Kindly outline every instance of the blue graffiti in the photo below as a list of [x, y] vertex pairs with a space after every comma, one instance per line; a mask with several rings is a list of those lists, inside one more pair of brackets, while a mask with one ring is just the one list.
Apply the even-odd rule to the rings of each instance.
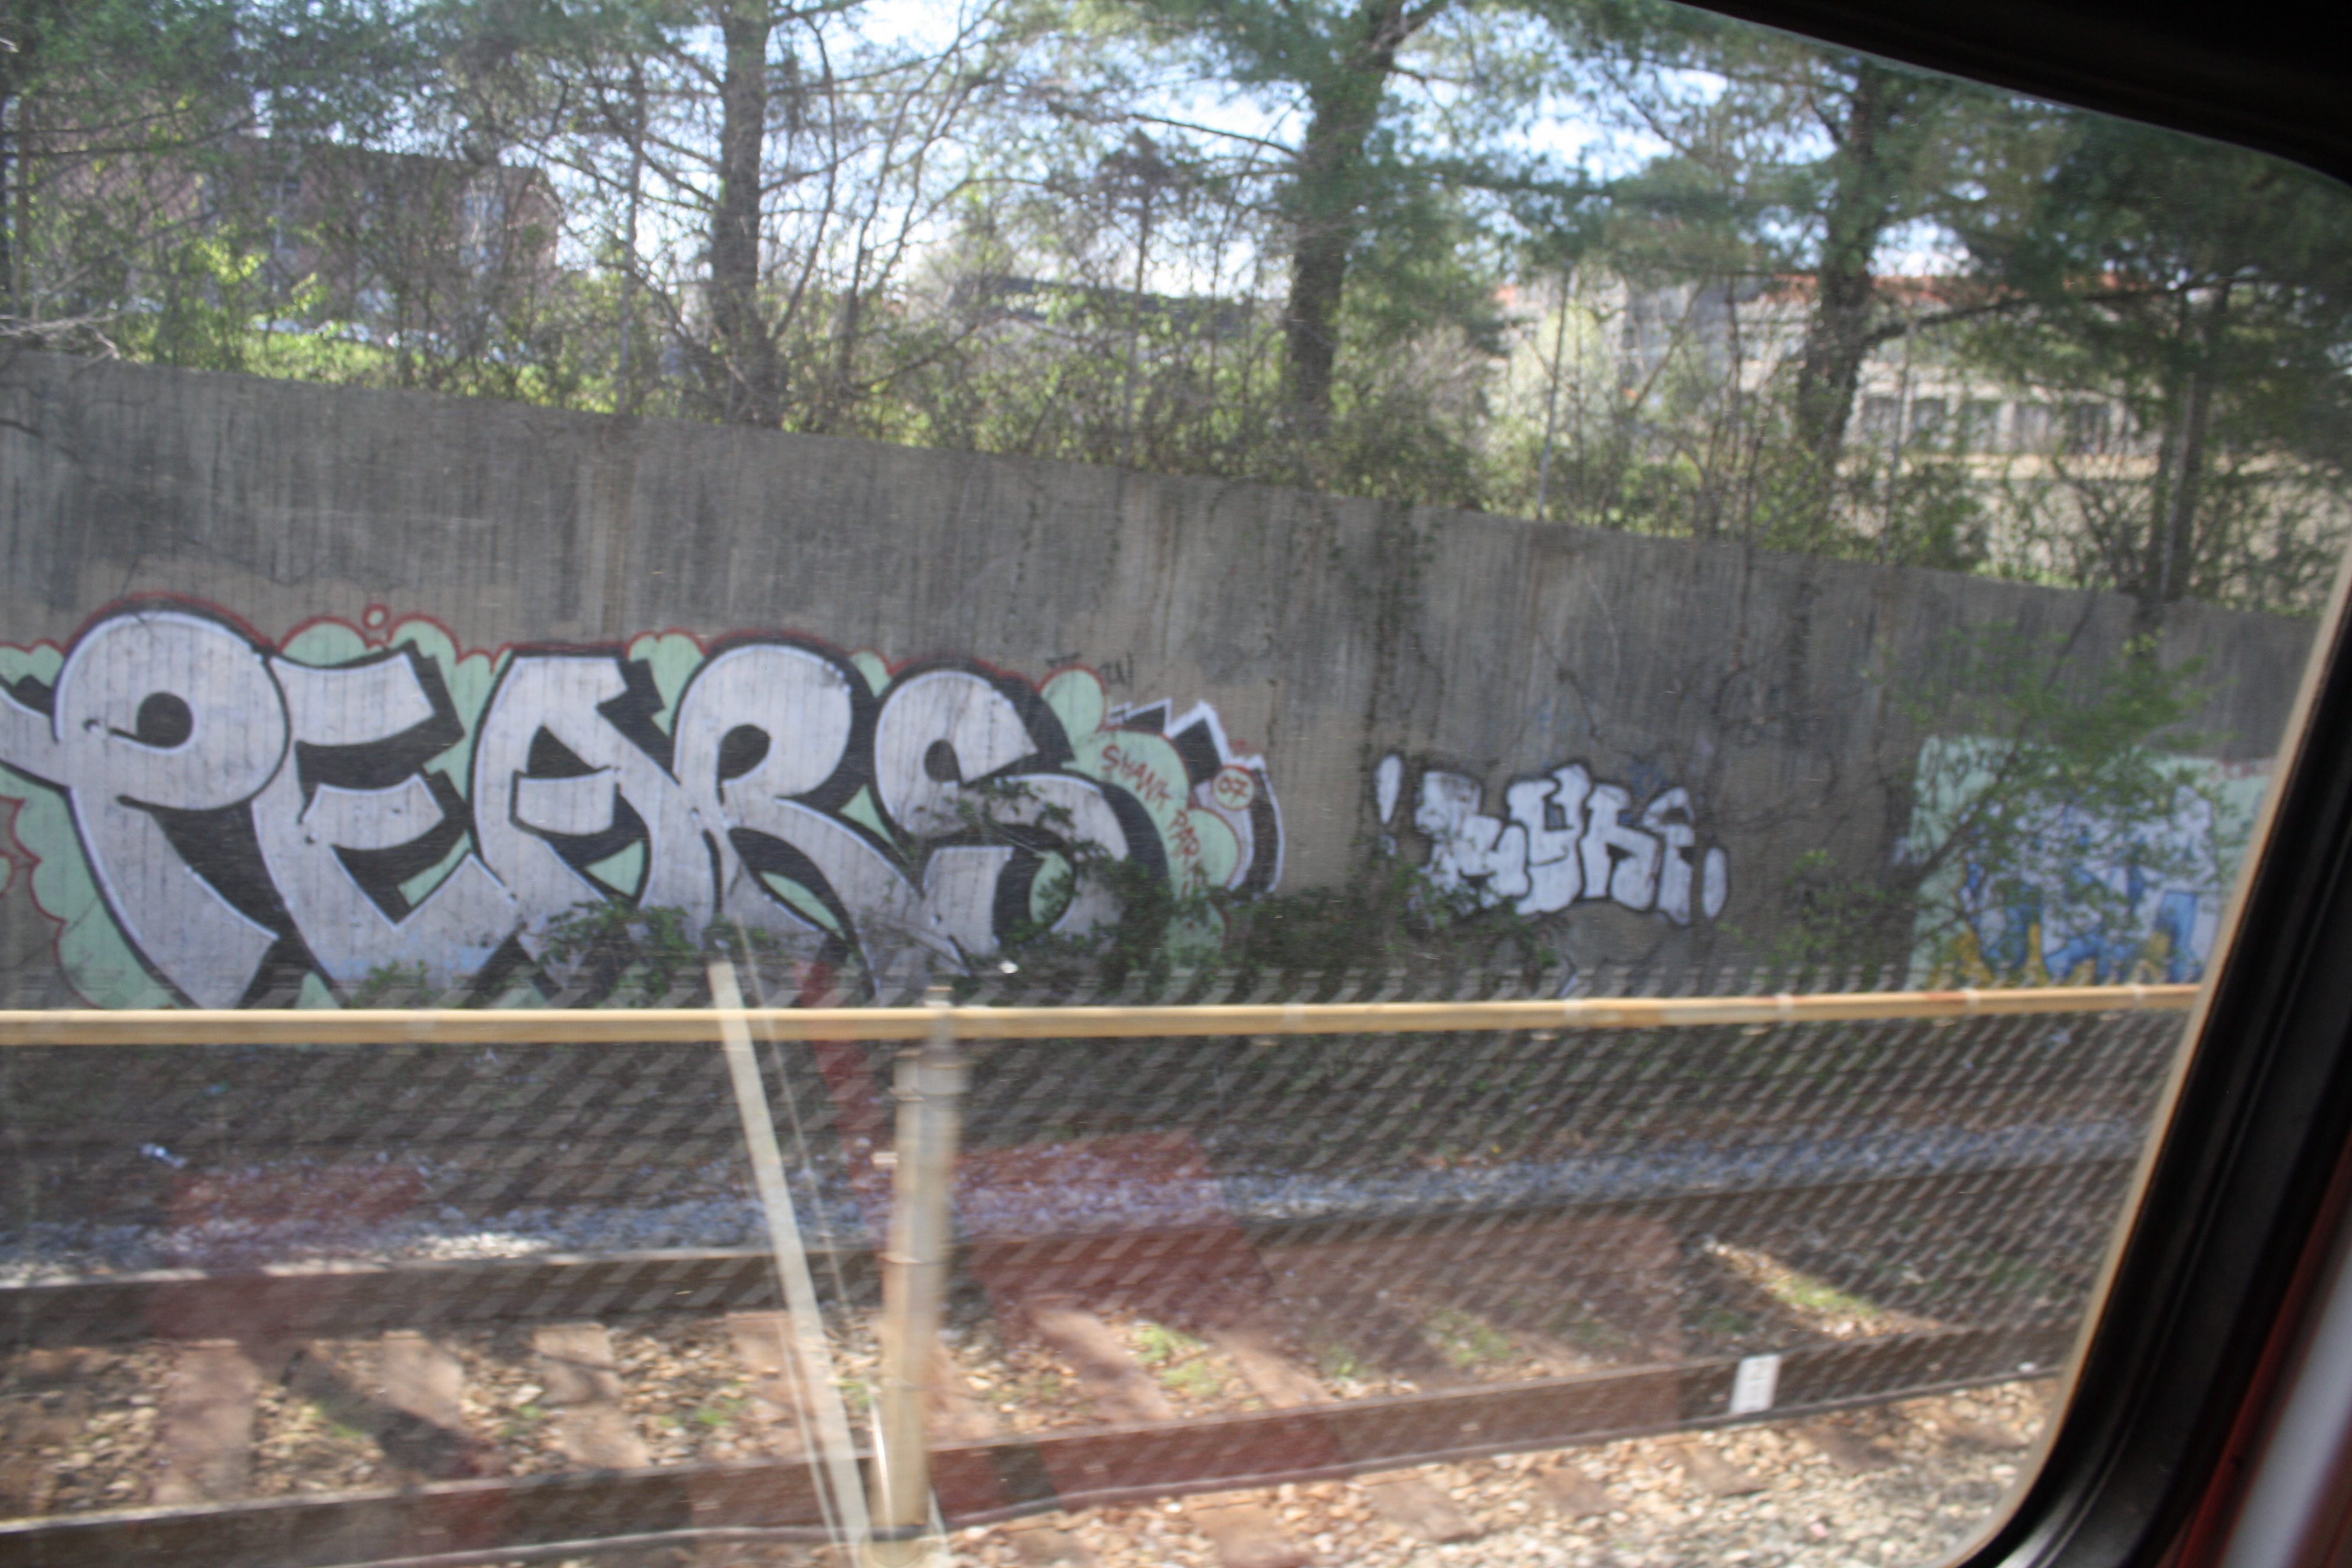
[[2127, 981], [2140, 963], [2159, 956], [2167, 983], [2193, 983], [2201, 977], [2212, 934], [2210, 921], [2199, 918], [2211, 904], [2208, 890], [2177, 884], [2190, 878], [2208, 879], [2215, 869], [2190, 859], [2159, 879], [2151, 877], [2146, 859], [2166, 860], [2165, 848], [2143, 833], [2119, 846], [2120, 862], [2098, 863], [2099, 846], [2086, 826], [2068, 836], [2070, 856], [2052, 875], [1999, 876], [1978, 859], [1966, 863], [1960, 905], [1984, 965], [1998, 975], [2021, 976], [2036, 955], [2050, 978], [2061, 982], [2087, 971], [2093, 984]]

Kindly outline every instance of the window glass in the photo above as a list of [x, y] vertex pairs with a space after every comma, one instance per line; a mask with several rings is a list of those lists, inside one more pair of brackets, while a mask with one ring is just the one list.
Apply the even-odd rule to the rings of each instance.
[[2066, 408], [2066, 447], [2069, 452], [2076, 454], [2095, 454], [2107, 451], [2110, 439], [2110, 407], [2104, 403], [2076, 403]]
[[0, 1527], [57, 1558], [342, 1563], [578, 1547], [797, 1563], [863, 1533], [884, 1559], [1155, 1563], [1934, 1563], [1985, 1531], [2032, 1471], [2280, 757], [2297, 677], [2347, 540], [2352, 223], [2343, 190], [2280, 163], [1666, 5], [1291, 1], [523, 6], [486, 0], [125, 0], [0, 19]]
[[1971, 397], [1962, 404], [1962, 417], [1958, 438], [1961, 451], [1989, 452], [2001, 450], [2003, 405], [2000, 400]]
[[2017, 449], [2025, 452], [2040, 452], [2047, 449], [2053, 440], [2054, 409], [2047, 402], [2020, 402], [2015, 408], [2016, 420], [2015, 426]]

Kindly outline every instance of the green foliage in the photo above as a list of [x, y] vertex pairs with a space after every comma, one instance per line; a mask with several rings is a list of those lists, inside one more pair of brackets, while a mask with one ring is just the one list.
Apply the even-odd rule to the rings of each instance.
[[1890, 881], [1842, 866], [1832, 852], [1817, 847], [1804, 853], [1786, 877], [1780, 891], [1780, 922], [1774, 934], [1773, 961], [1790, 966], [1839, 965], [1853, 963], [1858, 955], [1886, 956], [1893, 942], [1907, 941], [1915, 921], [1918, 892], [1904, 879]]
[[256, 256], [267, 218], [241, 183], [258, 137], [380, 136], [417, 83], [418, 60], [398, 18], [362, 0], [29, 0], [0, 11], [0, 106], [12, 130], [0, 184], [0, 310], [14, 331], [47, 342], [62, 325], [78, 324], [90, 343], [163, 352], [169, 363], [242, 363], [234, 338], [257, 294]]
[[1931, 458], [1897, 468], [1878, 482], [1885, 510], [1883, 525], [1869, 546], [1872, 556], [1888, 563], [1959, 572], [1981, 571], [1990, 559], [1989, 507], [1981, 485], [1957, 462]]
[[1470, 889], [1440, 888], [1423, 868], [1395, 857], [1377, 857], [1344, 887], [1277, 894], [1227, 906], [1233, 928], [1226, 962], [1244, 970], [1303, 971], [1419, 964], [1445, 969], [1518, 965], [1533, 970], [1551, 956], [1543, 923], [1522, 915], [1508, 904], [1482, 909]]
[[2055, 116], [2042, 140], [2011, 147], [1986, 201], [1957, 226], [1978, 273], [2019, 306], [1974, 322], [1964, 347], [1974, 360], [2060, 404], [2084, 395], [2118, 395], [2133, 427], [2152, 437], [2153, 462], [2126, 473], [2091, 451], [2052, 453], [2049, 494], [2018, 498], [2063, 580], [2135, 594], [2151, 607], [2187, 596], [2305, 614], [2316, 610], [2347, 534], [2340, 486], [2352, 454], [2352, 388], [2343, 371], [2352, 349], [2352, 216], [2340, 187], [2259, 154], [2098, 117]]
[[1540, 1318], [1543, 1331], [1560, 1337], [1590, 1353], [1605, 1356], [1620, 1356], [1635, 1346], [1632, 1336], [1595, 1313], [1582, 1302], [1571, 1300], [1554, 1304], [1548, 1312], [1529, 1308]]
[[1424, 1333], [1443, 1356], [1458, 1370], [1470, 1372], [1507, 1360], [1516, 1353], [1516, 1344], [1510, 1336], [1477, 1317], [1456, 1309], [1444, 1308], [1430, 1315], [1422, 1325]]
[[419, 962], [412, 966], [394, 963], [373, 966], [351, 994], [350, 1006], [362, 1008], [372, 1006], [389, 996], [404, 993], [420, 993], [426, 987], [427, 978], [425, 963]]
[[[1517, 965], [1532, 972], [1552, 956], [1543, 926], [1507, 906], [1483, 908], [1470, 890], [1441, 889], [1423, 868], [1393, 857], [1374, 858], [1346, 887], [1249, 896], [1198, 886], [1176, 886], [1146, 867], [1075, 835], [1066, 811], [1039, 805], [1018, 783], [971, 787], [961, 803], [960, 840], [1035, 848], [1050, 844], [1052, 861], [1040, 876], [1031, 920], [1008, 935], [990, 962], [1044, 977], [1062, 976], [1115, 988], [1137, 978], [1160, 984], [1180, 970], [1301, 971], [1412, 964], [1453, 968]], [[1062, 933], [1051, 929], [1082, 896], [1105, 916], [1087, 931]]]
[[550, 922], [541, 954], [541, 963], [559, 974], [568, 970], [610, 1005], [655, 1005], [680, 984], [690, 985], [700, 978], [704, 949], [688, 937], [687, 911], [666, 906], [639, 908], [614, 900], [583, 901]]
[[[1014, 0], [938, 45], [878, 38], [854, 6], [720, 8], [754, 44], [751, 77], [711, 54], [714, 12], [673, 1], [25, 0], [0, 12], [0, 120], [16, 128], [0, 176], [0, 333], [57, 349], [348, 384], [408, 387], [589, 410], [746, 420], [765, 426], [1263, 482], [1852, 559], [2098, 587], [2305, 615], [2315, 608], [2352, 521], [2352, 222], [2340, 190], [2260, 156], [2031, 102], [1653, 0]], [[1922, 373], [2124, 409], [2131, 451], [1989, 454], [1927, 441], [1881, 450], [1855, 421], [1859, 371], [1896, 351]], [[1661, 151], [1605, 178], [1535, 154], [1528, 131], [1558, 107]], [[719, 279], [724, 191], [756, 189], [754, 256]], [[1879, 277], [1890, 251], [1923, 246], [1966, 270], [1924, 288]], [[1255, 130], [1202, 123], [1183, 105], [1203, 90], [1265, 116]]]
[[1226, 1379], [1208, 1356], [1206, 1345], [1197, 1338], [1156, 1322], [1145, 1321], [1136, 1323], [1131, 1336], [1139, 1363], [1152, 1371], [1160, 1383], [1173, 1392], [1192, 1398], [1213, 1398], [1223, 1390]]
[[700, 1426], [716, 1430], [727, 1428], [740, 1416], [748, 1404], [748, 1399], [738, 1394], [729, 1393], [715, 1395], [692, 1412], [692, 1419]]
[[1370, 1368], [1355, 1348], [1338, 1337], [1318, 1337], [1309, 1344], [1309, 1353], [1320, 1376], [1328, 1383], [1338, 1384], [1362, 1378]]
[[[1898, 864], [1878, 870], [1841, 866], [1826, 850], [1802, 856], [1782, 887], [1777, 959], [1788, 963], [1895, 964], [1906, 962], [1916, 940], [1951, 936], [1958, 914], [1923, 907], [1922, 889], [1966, 861], [1987, 867], [2134, 861], [2152, 879], [2182, 873], [2139, 830], [2174, 818], [2182, 791], [2203, 788], [2195, 773], [2160, 748], [2191, 746], [2198, 739], [2179, 728], [2200, 703], [2201, 663], [2159, 664], [2152, 640], [2135, 641], [2117, 660], [2095, 668], [2067, 658], [2064, 642], [1998, 625], [1948, 637], [1925, 668], [1900, 678], [1881, 674], [1907, 725], [1924, 741], [1912, 772], [1907, 814], [1915, 828]], [[2087, 879], [2069, 892], [2094, 917], [2122, 917], [2122, 895]], [[2235, 865], [2241, 847], [2216, 846], [2215, 864]]]
[[1870, 1321], [1885, 1317], [1884, 1310], [1814, 1277], [1793, 1270], [1785, 1270], [1767, 1287], [1770, 1293], [1790, 1307], [1808, 1313], [1838, 1315]]

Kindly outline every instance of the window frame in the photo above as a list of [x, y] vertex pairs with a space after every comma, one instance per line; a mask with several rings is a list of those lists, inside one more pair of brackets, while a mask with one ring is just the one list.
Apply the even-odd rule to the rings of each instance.
[[[2192, 1568], [2220, 1559], [2252, 1459], [2286, 1391], [2352, 1211], [2352, 660], [2344, 570], [2319, 627], [2256, 857], [2242, 876], [2212, 984], [2188, 1026], [2198, 1045], [2176, 1065], [2160, 1132], [2143, 1160], [2139, 1196], [2040, 1468], [2000, 1522], [1959, 1561], [1969, 1568]], [[2000, 0], [1963, 9], [1909, 0], [1702, 0], [1717, 12], [2011, 89], [2252, 147], [2352, 184], [2352, 118], [2326, 29], [2352, 30], [2272, 1], [2194, 13], [2124, 7], [2106, 0]], [[2307, 1522], [2306, 1542], [2339, 1534], [2342, 1520]]]

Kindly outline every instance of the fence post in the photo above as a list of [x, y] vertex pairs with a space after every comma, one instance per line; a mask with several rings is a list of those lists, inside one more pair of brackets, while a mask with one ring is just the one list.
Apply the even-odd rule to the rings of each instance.
[[867, 1554], [877, 1568], [900, 1568], [922, 1561], [927, 1549], [921, 1538], [930, 1514], [926, 1419], [947, 1287], [953, 1175], [960, 1131], [960, 1100], [968, 1079], [943, 987], [934, 987], [926, 1004], [935, 1011], [926, 1044], [900, 1055], [895, 1083], [898, 1110], [893, 1199], [887, 1247], [882, 1256], [883, 1308], [872, 1512], [874, 1537]]

